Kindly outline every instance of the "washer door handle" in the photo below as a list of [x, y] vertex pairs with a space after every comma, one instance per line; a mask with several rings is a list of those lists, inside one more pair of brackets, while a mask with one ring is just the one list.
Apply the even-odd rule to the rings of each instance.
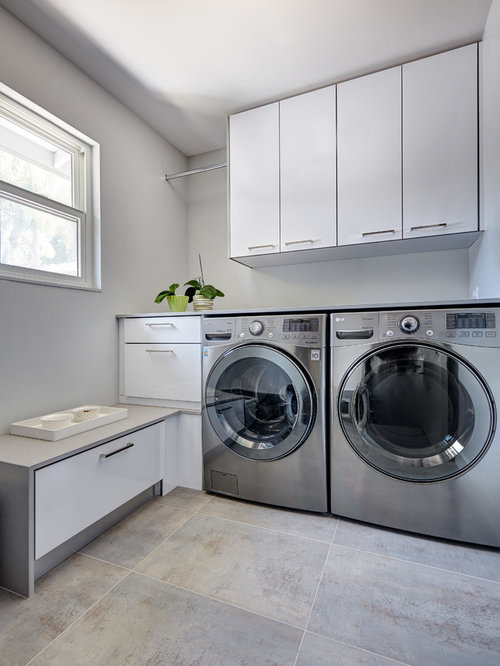
[[360, 384], [355, 390], [352, 397], [351, 408], [351, 417], [357, 428], [361, 430], [365, 428], [369, 414], [369, 392], [364, 384]]

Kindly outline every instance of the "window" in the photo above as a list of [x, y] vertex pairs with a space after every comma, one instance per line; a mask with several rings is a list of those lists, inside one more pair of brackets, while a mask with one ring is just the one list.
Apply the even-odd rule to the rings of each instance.
[[100, 289], [99, 167], [99, 144], [0, 83], [0, 277], [61, 286], [94, 289]]

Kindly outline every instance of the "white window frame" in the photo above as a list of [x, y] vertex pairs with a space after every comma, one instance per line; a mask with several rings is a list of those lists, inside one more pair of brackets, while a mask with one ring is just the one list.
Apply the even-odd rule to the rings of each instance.
[[0, 180], [0, 195], [4, 198], [77, 222], [78, 230], [78, 264], [80, 268], [80, 275], [74, 276], [4, 264], [0, 262], [0, 279], [23, 281], [56, 286], [101, 291], [100, 232], [100, 176], [99, 169], [100, 147], [98, 143], [0, 82], [0, 115], [19, 124], [40, 137], [47, 140], [73, 155], [73, 198], [74, 206], [69, 206], [11, 184]]

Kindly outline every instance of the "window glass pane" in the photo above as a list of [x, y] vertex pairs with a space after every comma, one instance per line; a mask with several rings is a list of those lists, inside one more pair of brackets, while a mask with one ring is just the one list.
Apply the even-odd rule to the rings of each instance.
[[72, 171], [73, 167], [71, 153], [50, 142], [4, 117], [0, 117], [0, 179], [17, 186], [67, 205], [73, 205]]
[[26, 268], [41, 270], [78, 277], [79, 273], [78, 251], [79, 220], [74, 218], [68, 218], [5, 198], [0, 197], [0, 262], [6, 264]]

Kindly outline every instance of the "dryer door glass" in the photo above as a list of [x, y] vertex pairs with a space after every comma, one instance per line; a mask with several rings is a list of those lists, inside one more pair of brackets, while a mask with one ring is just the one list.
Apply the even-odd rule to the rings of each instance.
[[479, 460], [489, 446], [494, 428], [494, 406], [487, 387], [479, 375], [461, 358], [430, 345], [400, 343], [371, 352], [358, 361], [343, 380], [339, 393], [338, 409], [343, 430], [352, 447], [367, 463], [384, 473], [403, 480], [414, 481], [436, 481], [460, 474]]
[[316, 400], [310, 382], [304, 370], [289, 356], [277, 349], [257, 344], [251, 344], [235, 348], [224, 354], [214, 366], [207, 380], [205, 395], [205, 406], [212, 426], [223, 443], [236, 453], [247, 458], [259, 460], [273, 460], [289, 454], [305, 441], [313, 426], [316, 412]]

